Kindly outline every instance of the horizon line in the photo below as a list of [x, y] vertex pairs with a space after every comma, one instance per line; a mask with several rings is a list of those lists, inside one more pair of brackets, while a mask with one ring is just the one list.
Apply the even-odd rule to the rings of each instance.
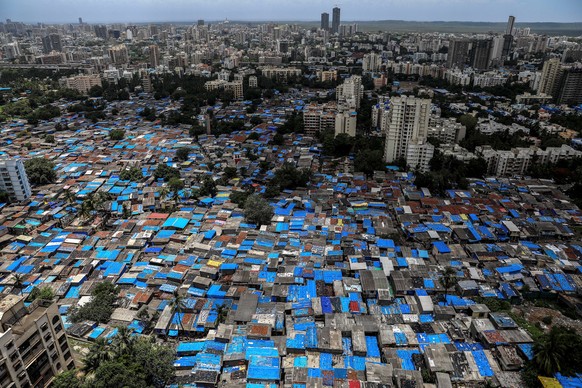
[[[83, 24], [89, 24], [87, 25], [108, 23], [112, 24], [151, 23], [177, 23], [184, 24], [195, 23], [199, 20], [204, 20], [205, 23], [223, 23], [227, 21], [234, 24], [239, 23], [280, 23], [284, 22], [289, 23], [312, 23], [319, 24], [320, 20], [315, 19], [311, 20], [293, 19], [205, 19], [201, 18], [190, 20], [157, 20], [129, 21], [83, 21]], [[487, 21], [465, 20], [416, 20], [394, 19], [366, 19], [364, 20], [346, 20], [341, 23], [361, 23], [384, 22], [397, 22], [420, 23], [470, 23], [493, 24], [506, 24], [508, 21]], [[6, 20], [10, 19], [12, 22], [30, 24], [79, 24], [78, 20], [74, 21], [52, 21], [48, 22], [42, 21], [26, 21], [12, 20], [8, 17], [1, 23], [6, 23]], [[542, 21], [525, 21], [515, 22], [515, 25], [524, 24], [582, 24], [582, 21], [570, 22]]]

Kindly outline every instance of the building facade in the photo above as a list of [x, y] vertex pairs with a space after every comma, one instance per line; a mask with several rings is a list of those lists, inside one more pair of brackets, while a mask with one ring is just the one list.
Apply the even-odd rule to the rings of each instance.
[[400, 158], [404, 158], [408, 160], [408, 154], [409, 144], [424, 144], [427, 138], [431, 105], [431, 100], [407, 96], [392, 98], [390, 102], [390, 121], [386, 132], [385, 149], [385, 158], [386, 162], [393, 162]]
[[0, 191], [5, 191], [9, 196], [13, 200], [23, 201], [30, 197], [32, 193], [23, 162], [19, 159], [0, 159]]
[[0, 299], [0, 352], [1, 356], [0, 365], [0, 386], [21, 388], [32, 387], [44, 387], [49, 386], [55, 376], [64, 371], [73, 369], [75, 366], [63, 324], [59, 314], [57, 305], [51, 301], [36, 300], [28, 306], [24, 306], [24, 297], [11, 294], [1, 294]]

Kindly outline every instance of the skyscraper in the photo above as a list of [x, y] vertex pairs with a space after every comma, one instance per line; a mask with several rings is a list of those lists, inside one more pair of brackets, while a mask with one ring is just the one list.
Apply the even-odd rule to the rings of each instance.
[[332, 33], [337, 33], [339, 32], [340, 20], [340, 8], [338, 7], [334, 7], [332, 11]]
[[324, 12], [324, 13], [321, 14], [321, 29], [325, 30], [329, 30], [329, 14]]
[[149, 48], [149, 61], [150, 67], [154, 68], [158, 66], [159, 66], [160, 55], [159, 48], [157, 45], [150, 45]]
[[409, 145], [414, 144], [418, 145], [426, 142], [428, 134], [428, 129], [431, 105], [431, 99], [422, 99], [414, 97], [404, 96], [391, 99], [390, 104], [391, 118], [386, 132], [385, 149], [385, 158], [386, 162], [393, 162], [400, 158], [407, 158]]
[[59, 34], [57, 34], [53, 33], [43, 37], [42, 38], [43, 49], [44, 53], [49, 53], [54, 50], [55, 51], [62, 51], [62, 47], [61, 38]]
[[360, 106], [360, 102], [363, 96], [363, 92], [362, 77], [357, 75], [352, 75], [350, 78], [345, 80], [343, 84], [338, 86], [336, 89], [337, 102], [348, 108], [357, 110]]
[[484, 70], [488, 69], [490, 61], [490, 56], [492, 44], [492, 39], [487, 39], [485, 40], [477, 40], [472, 42], [472, 46], [470, 56], [471, 62], [471, 66], [475, 69]]
[[447, 68], [462, 67], [468, 62], [468, 58], [470, 42], [469, 40], [461, 39], [454, 39], [449, 42], [449, 46], [447, 58]]
[[507, 35], [513, 35], [514, 29], [515, 17], [513, 16], [509, 16], [507, 25], [505, 33]]

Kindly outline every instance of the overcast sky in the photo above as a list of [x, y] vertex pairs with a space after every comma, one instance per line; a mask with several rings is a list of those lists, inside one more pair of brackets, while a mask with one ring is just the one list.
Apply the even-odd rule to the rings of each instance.
[[[327, 0], [0, 0], [0, 18], [5, 19], [9, 18], [15, 21], [54, 23], [76, 22], [79, 16], [87, 23], [118, 22], [193, 21], [199, 19], [213, 21], [225, 19], [263, 21], [292, 20], [310, 21], [319, 20], [321, 11], [330, 13], [336, 2]], [[516, 22], [582, 22], [582, 0], [344, 0], [338, 0], [341, 10], [341, 21], [360, 20], [403, 20], [426, 21], [477, 21], [506, 22], [508, 15], [516, 15]]]

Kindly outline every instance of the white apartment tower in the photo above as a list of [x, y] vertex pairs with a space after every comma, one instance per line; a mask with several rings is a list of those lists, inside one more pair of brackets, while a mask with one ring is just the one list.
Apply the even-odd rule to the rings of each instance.
[[368, 72], [375, 72], [379, 70], [382, 62], [380, 55], [376, 53], [367, 53], [369, 54], [365, 54], [362, 60], [362, 67], [363, 71]]
[[[393, 162], [400, 158], [405, 158], [408, 162], [409, 145], [412, 144], [420, 145], [425, 144], [427, 139], [431, 105], [431, 99], [422, 99], [414, 97], [404, 96], [390, 99], [390, 118], [386, 133], [385, 150], [385, 158], [386, 162]], [[412, 167], [416, 168], [418, 163], [415, 163]], [[418, 158], [415, 160], [410, 162], [418, 162]], [[425, 155], [421, 157], [425, 160]]]
[[347, 110], [338, 112], [335, 118], [335, 136], [338, 136], [340, 134], [345, 134], [351, 137], [355, 137], [356, 133], [357, 117], [357, 112]]
[[343, 84], [338, 86], [336, 89], [337, 102], [348, 107], [355, 110], [359, 109], [361, 100], [363, 96], [363, 89], [362, 80], [361, 76], [352, 75], [353, 76], [345, 80]]
[[25, 200], [31, 196], [31, 189], [22, 160], [16, 159], [0, 159], [0, 190], [7, 192], [11, 199], [21, 201]]

